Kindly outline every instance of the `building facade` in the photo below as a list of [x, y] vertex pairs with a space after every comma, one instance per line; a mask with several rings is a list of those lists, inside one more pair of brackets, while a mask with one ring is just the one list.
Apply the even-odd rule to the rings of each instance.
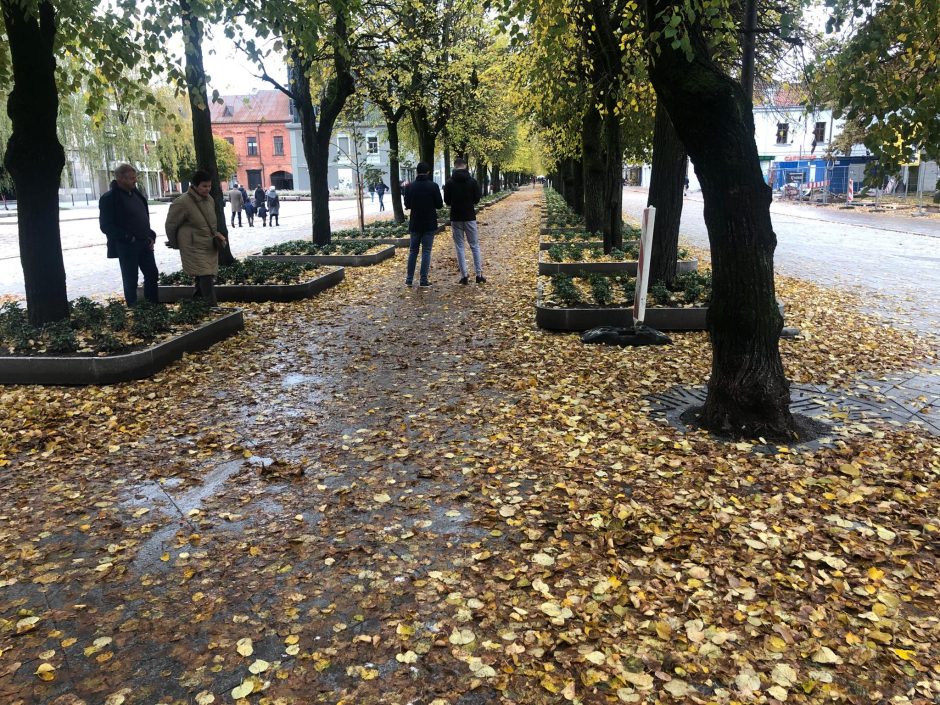
[[250, 94], [221, 96], [221, 102], [211, 103], [211, 114], [213, 134], [226, 140], [234, 146], [238, 161], [238, 172], [233, 175], [219, 175], [223, 180], [236, 181], [250, 190], [260, 186], [266, 188], [272, 185], [279, 189], [296, 189], [292, 159], [293, 149], [287, 124], [291, 119], [289, 98], [279, 90], [259, 90]]

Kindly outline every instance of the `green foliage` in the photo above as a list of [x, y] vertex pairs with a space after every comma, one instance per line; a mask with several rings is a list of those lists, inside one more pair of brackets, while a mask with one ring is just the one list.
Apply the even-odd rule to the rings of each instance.
[[121, 301], [111, 300], [105, 308], [108, 325], [112, 331], [119, 332], [125, 330], [127, 324], [128, 314], [126, 306]]
[[141, 301], [134, 307], [131, 331], [135, 337], [145, 340], [151, 340], [161, 333], [170, 330], [170, 313], [164, 305]]
[[591, 289], [593, 299], [595, 303], [601, 306], [609, 305], [612, 301], [613, 297], [613, 290], [610, 278], [602, 274], [596, 273], [591, 273], [588, 278], [588, 282]]
[[318, 245], [308, 240], [294, 240], [267, 247], [262, 250], [262, 255], [363, 255], [371, 248], [375, 246], [375, 242], [358, 242], [354, 243], [334, 242], [328, 245]]
[[46, 342], [46, 350], [51, 353], [71, 353], [78, 350], [79, 344], [76, 336], [75, 331], [68, 320], [60, 320], [48, 324], [43, 327], [42, 332]]
[[[310, 279], [311, 273], [318, 269], [318, 265], [290, 263], [251, 259], [220, 267], [216, 281], [216, 285], [234, 284], [238, 285], [245, 284], [252, 285], [296, 283]], [[182, 271], [168, 273], [160, 273], [160, 281], [161, 285], [187, 286], [193, 284], [193, 278]]]
[[38, 339], [40, 333], [29, 324], [28, 317], [26, 311], [14, 302], [7, 302], [0, 307], [0, 339], [3, 347], [15, 352], [24, 351], [30, 347], [30, 341]]
[[565, 305], [572, 306], [580, 302], [581, 296], [574, 284], [571, 276], [567, 274], [558, 273], [551, 276], [551, 282], [554, 296]]
[[209, 305], [203, 298], [194, 298], [192, 299], [184, 299], [179, 302], [176, 308], [171, 314], [170, 319], [174, 324], [194, 324], [205, 318], [209, 313]]
[[100, 304], [86, 297], [81, 297], [70, 303], [71, 312], [70, 319], [71, 326], [75, 329], [82, 329], [87, 328], [92, 329], [101, 327], [105, 323], [107, 316], [105, 308]]

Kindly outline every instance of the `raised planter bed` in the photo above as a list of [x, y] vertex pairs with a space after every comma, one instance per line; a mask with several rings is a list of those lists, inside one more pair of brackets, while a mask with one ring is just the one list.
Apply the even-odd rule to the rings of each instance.
[[[543, 306], [539, 298], [536, 303], [536, 323], [540, 328], [559, 331], [580, 332], [601, 326], [629, 326], [633, 325], [632, 308], [618, 307], [582, 306], [566, 308]], [[647, 307], [644, 323], [653, 328], [665, 331], [689, 331], [706, 329], [706, 318], [708, 307], [671, 308], [657, 307]], [[784, 310], [783, 303], [777, 303], [782, 315]]]
[[[538, 275], [549, 275], [557, 273], [564, 273], [575, 275], [582, 273], [614, 273], [623, 272], [633, 276], [637, 275], [637, 260], [628, 261], [592, 262], [561, 262], [539, 261], [538, 268]], [[677, 261], [677, 274], [684, 274], [698, 269], [698, 260]]]
[[249, 255], [248, 259], [265, 261], [307, 264], [338, 265], [355, 267], [375, 265], [394, 256], [396, 246], [391, 243], [376, 253], [358, 255], [346, 254], [316, 255], [271, 255], [255, 254]]
[[406, 247], [410, 247], [410, 236], [403, 237], [375, 238], [335, 238], [334, 241], [339, 244], [353, 244], [351, 245], [368, 244], [393, 245], [398, 248]]
[[598, 247], [603, 248], [604, 244], [602, 240], [543, 240], [540, 241], [539, 248], [541, 250], [547, 250], [556, 245], [562, 245], [575, 244], [582, 245], [586, 247]]
[[[286, 302], [309, 298], [322, 291], [338, 284], [344, 279], [345, 271], [343, 267], [339, 267], [334, 270], [306, 281], [295, 284], [243, 284], [219, 285], [215, 287], [217, 299], [221, 302]], [[194, 290], [193, 286], [165, 286], [161, 285], [158, 290], [159, 302], [164, 303], [171, 303], [187, 298], [191, 298]], [[141, 287], [138, 296], [143, 296]]]
[[0, 356], [0, 384], [80, 385], [111, 384], [149, 377], [182, 357], [184, 353], [203, 350], [243, 329], [244, 323], [242, 310], [235, 310], [194, 329], [148, 348], [128, 353], [101, 357], [94, 356]]

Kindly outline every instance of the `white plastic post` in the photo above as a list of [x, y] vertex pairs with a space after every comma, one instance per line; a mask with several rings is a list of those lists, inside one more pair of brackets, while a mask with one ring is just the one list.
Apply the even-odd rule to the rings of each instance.
[[847, 202], [852, 204], [854, 197], [854, 183], [852, 178], [848, 179]]
[[648, 288], [649, 270], [656, 211], [655, 207], [650, 206], [644, 209], [641, 226], [641, 236], [639, 248], [635, 294], [633, 313], [634, 325], [643, 322], [645, 315]]

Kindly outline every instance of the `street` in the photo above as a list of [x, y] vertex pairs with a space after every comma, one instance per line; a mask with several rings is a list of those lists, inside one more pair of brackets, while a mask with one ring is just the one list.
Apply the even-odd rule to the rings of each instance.
[[[121, 283], [118, 260], [106, 258], [106, 241], [98, 226], [98, 209], [94, 207], [63, 210], [60, 219], [61, 237], [67, 277], [69, 299], [85, 296], [101, 297], [120, 293]], [[240, 257], [259, 251], [262, 247], [294, 239], [310, 238], [311, 204], [306, 201], [282, 201], [279, 227], [261, 227], [260, 219], [256, 218], [254, 227], [247, 227], [247, 219], [243, 213], [243, 227], [236, 226], [230, 233], [233, 255]], [[22, 297], [25, 293], [22, 268], [19, 257], [18, 234], [15, 217], [0, 218], [0, 297], [7, 295]], [[169, 272], [180, 269], [179, 253], [165, 247], [164, 225], [169, 204], [150, 205], [151, 226], [157, 234], [156, 259], [159, 271]], [[355, 227], [357, 215], [355, 200], [329, 201], [332, 227]], [[363, 201], [367, 219], [374, 219], [378, 214], [378, 199], [371, 203], [368, 197]], [[387, 210], [381, 216], [392, 219], [390, 196], [386, 201]], [[230, 210], [226, 207], [226, 215], [230, 218]]]
[[[775, 255], [776, 272], [805, 279], [829, 287], [844, 287], [872, 301], [868, 310], [897, 324], [923, 331], [935, 331], [940, 325], [940, 221], [885, 214], [872, 214], [774, 202], [771, 212], [778, 243]], [[697, 247], [708, 248], [701, 193], [694, 193], [685, 198], [680, 229], [683, 240]], [[647, 200], [647, 190], [629, 188], [624, 191], [624, 214], [638, 222]]]

